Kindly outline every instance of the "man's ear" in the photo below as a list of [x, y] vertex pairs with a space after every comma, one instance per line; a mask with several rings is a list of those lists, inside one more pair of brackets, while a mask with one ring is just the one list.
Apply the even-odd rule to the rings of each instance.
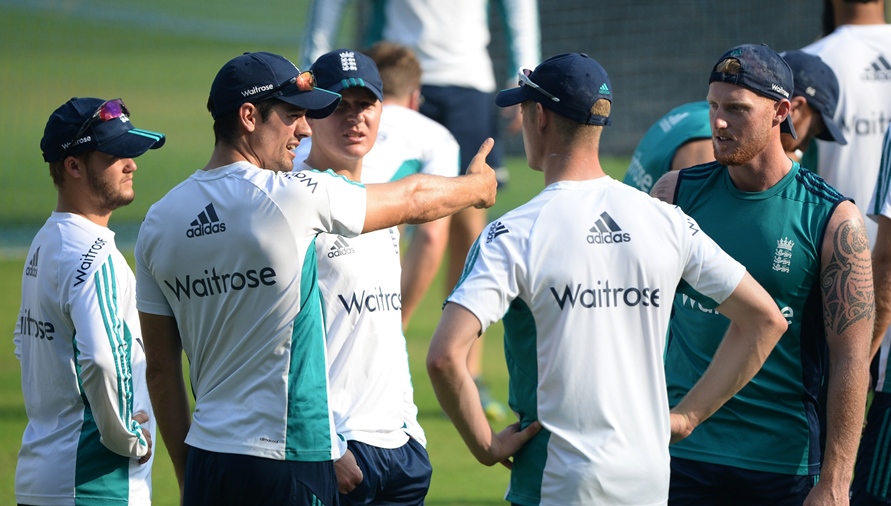
[[799, 119], [799, 116], [804, 112], [806, 112], [806, 108], [808, 107], [808, 103], [806, 98], [802, 96], [794, 96], [791, 100], [791, 104], [790, 113], [794, 122]]
[[257, 128], [257, 124], [261, 121], [259, 111], [255, 105], [249, 102], [246, 102], [239, 107], [238, 112], [239, 121], [242, 127], [248, 132], [252, 132]]
[[85, 155], [83, 158], [76, 156], [68, 156], [63, 161], [64, 172], [69, 178], [78, 179], [86, 176]]
[[543, 107], [541, 103], [537, 102], [534, 103], [535, 109], [535, 115], [536, 113], [535, 123], [539, 133], [543, 132], [547, 126], [553, 122], [550, 116], [551, 111], [547, 110]]
[[[780, 125], [791, 113], [792, 109], [792, 101], [784, 99], [777, 101], [777, 107], [775, 116], [773, 121], [773, 125], [776, 126]], [[792, 97], [795, 98], [802, 98], [800, 97]]]

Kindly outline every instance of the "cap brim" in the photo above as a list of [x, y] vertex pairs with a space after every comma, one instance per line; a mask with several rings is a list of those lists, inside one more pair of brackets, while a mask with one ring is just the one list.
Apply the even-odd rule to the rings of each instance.
[[793, 138], [797, 140], [798, 136], [796, 132], [792, 120], [790, 113], [785, 120], [780, 126], [780, 131], [784, 133], [789, 133]]
[[326, 90], [337, 93], [341, 93], [344, 89], [351, 88], [365, 88], [372, 92], [378, 100], [383, 101], [383, 95], [382, 90], [365, 80], [361, 80], [361, 83], [355, 79], [344, 79], [330, 86], [325, 88]]
[[497, 106], [502, 107], [509, 107], [531, 99], [524, 94], [523, 87], [517, 87], [508, 89], [502, 90], [496, 95], [495, 101]]
[[335, 110], [341, 99], [341, 95], [330, 91], [319, 88], [316, 88], [311, 91], [306, 91], [300, 92], [290, 95], [282, 95], [275, 98], [290, 104], [307, 110], [307, 117], [315, 119], [319, 119], [327, 117]]
[[120, 158], [135, 158], [143, 154], [150, 149], [156, 149], [162, 147], [166, 140], [165, 134], [133, 128], [114, 138], [104, 142], [95, 148], [98, 151]]
[[821, 140], [832, 141], [836, 142], [841, 145], [846, 145], [847, 142], [841, 130], [832, 118], [821, 111], [821, 116], [825, 127], [816, 137]]

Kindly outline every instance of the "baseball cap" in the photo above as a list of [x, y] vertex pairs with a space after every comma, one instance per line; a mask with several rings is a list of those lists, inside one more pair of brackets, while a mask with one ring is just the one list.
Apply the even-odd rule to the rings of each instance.
[[584, 53], [565, 53], [546, 59], [532, 71], [524, 70], [520, 73], [520, 87], [501, 90], [496, 97], [496, 104], [500, 107], [509, 107], [528, 100], [533, 100], [556, 113], [583, 124], [609, 126], [612, 118], [592, 114], [591, 109], [596, 101], [600, 99], [612, 100], [612, 88], [607, 73], [599, 63]]
[[808, 105], [820, 114], [826, 127], [817, 135], [818, 139], [836, 142], [843, 145], [847, 144], [841, 129], [833, 118], [837, 106], [839, 94], [839, 86], [837, 78], [833, 71], [820, 57], [797, 50], [793, 50], [780, 53], [781, 57], [788, 63], [793, 72], [794, 78], [794, 89], [793, 96], [802, 96], [806, 98]]
[[[791, 99], [791, 94], [794, 87], [794, 82], [792, 70], [782, 57], [765, 44], [743, 44], [730, 49], [721, 56], [713, 68], [709, 80], [709, 84], [716, 81], [739, 85], [765, 97], [775, 100]], [[718, 64], [729, 58], [737, 60], [741, 66], [739, 74], [731, 74], [717, 71]], [[797, 137], [790, 114], [781, 126], [781, 131], [789, 133], [797, 140]]]
[[48, 119], [40, 145], [44, 160], [51, 163], [59, 161], [68, 156], [95, 150], [120, 158], [136, 158], [150, 149], [157, 149], [164, 145], [166, 138], [164, 134], [135, 128], [129, 118], [129, 112], [121, 99], [107, 100], [96, 98], [80, 98], [74, 97], [55, 110]]
[[337, 93], [347, 88], [354, 87], [363, 87], [369, 89], [379, 100], [383, 100], [383, 83], [377, 67], [371, 58], [360, 52], [342, 48], [323, 54], [313, 63], [310, 69], [315, 76], [319, 87]]
[[254, 103], [273, 98], [307, 110], [306, 115], [311, 118], [324, 118], [333, 112], [341, 98], [338, 94], [316, 87], [307, 90], [298, 85], [301, 72], [293, 63], [281, 55], [265, 52], [247, 52], [226, 63], [220, 70], [213, 81], [210, 92], [212, 107], [211, 113], [215, 120], [220, 115], [236, 110], [244, 103]]

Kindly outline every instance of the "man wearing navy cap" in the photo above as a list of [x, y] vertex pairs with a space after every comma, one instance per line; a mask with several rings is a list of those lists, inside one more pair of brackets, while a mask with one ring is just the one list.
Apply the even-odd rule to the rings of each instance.
[[[493, 171], [484, 162], [492, 143], [486, 143], [468, 175], [456, 178], [415, 175], [393, 183], [363, 186], [326, 171], [292, 172], [295, 146], [312, 133], [306, 120], [326, 117], [339, 107], [341, 95], [315, 87], [315, 78], [280, 55], [262, 52], [242, 54], [225, 64], [212, 83], [207, 107], [214, 119], [215, 145], [209, 163], [176, 187], [150, 209], [142, 225], [136, 247], [138, 304], [148, 360], [149, 390], [156, 408], [158, 422], [179, 481], [185, 504], [337, 504], [337, 485], [333, 464], [342, 452], [332, 421], [328, 392], [323, 305], [319, 292], [315, 242], [320, 233], [334, 233], [348, 238], [402, 223], [434, 220], [468, 206], [488, 207], [494, 202], [496, 183]], [[190, 383], [196, 400], [191, 418], [181, 368], [183, 350], [190, 361]]]
[[22, 388], [28, 420], [17, 462], [15, 478], [16, 501], [20, 504], [151, 504], [152, 443], [156, 425], [146, 385], [146, 360], [135, 305], [135, 279], [127, 262], [118, 249], [108, 223], [113, 210], [130, 203], [134, 199], [133, 179], [137, 166], [133, 159], [164, 144], [165, 135], [135, 128], [129, 119], [129, 112], [121, 99], [73, 98], [54, 111], [47, 122], [40, 146], [58, 194], [57, 207], [32, 242], [22, 274], [22, 303], [14, 334], [15, 351], [22, 368]]
[[[710, 73], [708, 98], [716, 162], [664, 175], [652, 190], [654, 195], [683, 209], [766, 288], [787, 320], [788, 329], [756, 377], [688, 438], [670, 447], [672, 472], [670, 504], [845, 504], [862, 422], [868, 378], [868, 355], [875, 310], [868, 241], [862, 218], [854, 204], [814, 174], [785, 156], [781, 131], [797, 138], [790, 115], [794, 73], [784, 59], [765, 45], [744, 44], [722, 54]], [[665, 360], [669, 403], [675, 406], [702, 376], [716, 365], [712, 356], [732, 323], [723, 315], [687, 297], [676, 296]], [[826, 448], [821, 456], [818, 396], [823, 382], [828, 381]]]
[[790, 115], [797, 134], [797, 139], [786, 133], [781, 135], [784, 151], [795, 161], [801, 162], [802, 156], [814, 138], [843, 145], [847, 143], [841, 128], [833, 118], [839, 98], [839, 88], [838, 81], [832, 69], [818, 57], [801, 51], [791, 50], [779, 54], [792, 69], [794, 80], [794, 90], [792, 94]]
[[[557, 55], [518, 75], [520, 87], [500, 92], [495, 101], [501, 107], [521, 105], [524, 144], [530, 168], [544, 172], [546, 188], [528, 203], [504, 215], [485, 229], [468, 256], [464, 277], [449, 298], [431, 342], [427, 365], [437, 397], [475, 457], [487, 466], [500, 462], [513, 469], [506, 500], [522, 505], [666, 504], [669, 485], [669, 440], [686, 436], [754, 375], [787, 325], [764, 289], [680, 211], [608, 177], [603, 171], [598, 156], [601, 132], [611, 121], [612, 86], [602, 66], [585, 54]], [[680, 287], [690, 296], [729, 315], [735, 321], [713, 368], [694, 392], [670, 415], [666, 398], [662, 356], [674, 292]], [[467, 353], [480, 332], [503, 318], [505, 351], [510, 379], [510, 405], [520, 420], [496, 434], [488, 425], [466, 363]]]
[[[417, 420], [405, 338], [402, 331], [401, 269], [398, 227], [391, 227], [350, 238], [328, 233], [319, 236], [315, 244], [319, 270], [319, 285], [325, 305], [331, 406], [335, 428], [343, 443], [343, 457], [335, 463], [342, 505], [382, 504], [415, 505], [423, 503], [429, 487], [432, 470], [425, 446], [425, 435]], [[381, 120], [383, 82], [375, 62], [367, 55], [348, 49], [339, 49], [322, 55], [310, 67], [320, 87], [341, 94], [343, 98], [335, 111], [327, 118], [309, 120], [313, 133], [309, 155], [294, 169], [306, 171], [326, 167], [351, 181], [362, 182], [364, 157], [374, 146]]]

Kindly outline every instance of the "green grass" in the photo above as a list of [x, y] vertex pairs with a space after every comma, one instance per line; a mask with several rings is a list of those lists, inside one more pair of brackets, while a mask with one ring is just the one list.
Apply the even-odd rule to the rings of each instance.
[[[139, 222], [149, 206], [180, 181], [205, 164], [213, 146], [211, 119], [204, 106], [212, 79], [224, 62], [245, 51], [271, 50], [296, 60], [306, 2], [289, 0], [263, 0], [246, 9], [243, 2], [217, 0], [209, 10], [206, 3], [157, 0], [150, 4], [133, 0], [45, 0], [0, 2], [0, 69], [1, 135], [5, 153], [0, 172], [0, 239], [7, 239], [15, 226], [39, 227], [55, 206], [55, 192], [38, 148], [43, 128], [51, 111], [73, 96], [123, 97], [138, 127], [167, 133], [167, 146], [138, 159], [135, 203], [116, 211], [110, 225], [115, 228]], [[427, 504], [501, 504], [509, 473], [502, 466], [488, 468], [476, 463], [437, 404], [424, 365], [428, 340], [439, 318], [444, 289], [440, 276], [419, 308], [407, 334], [415, 394], [435, 471]], [[7, 288], [0, 292], [0, 326], [6, 337], [0, 340], [0, 504], [14, 504], [14, 471], [22, 433], [27, 421], [21, 396], [20, 367], [14, 356], [11, 336], [18, 314], [22, 265], [25, 252], [0, 256], [0, 283]], [[511, 182], [489, 214], [492, 219], [533, 197], [543, 186], [543, 176], [526, 168], [524, 159], [510, 159]], [[483, 366], [495, 396], [506, 402], [507, 379], [499, 324], [488, 330]], [[154, 504], [164, 506], [178, 504], [177, 488], [170, 461], [159, 437], [154, 468]], [[628, 164], [628, 159], [603, 160], [607, 172], [620, 178]]]

